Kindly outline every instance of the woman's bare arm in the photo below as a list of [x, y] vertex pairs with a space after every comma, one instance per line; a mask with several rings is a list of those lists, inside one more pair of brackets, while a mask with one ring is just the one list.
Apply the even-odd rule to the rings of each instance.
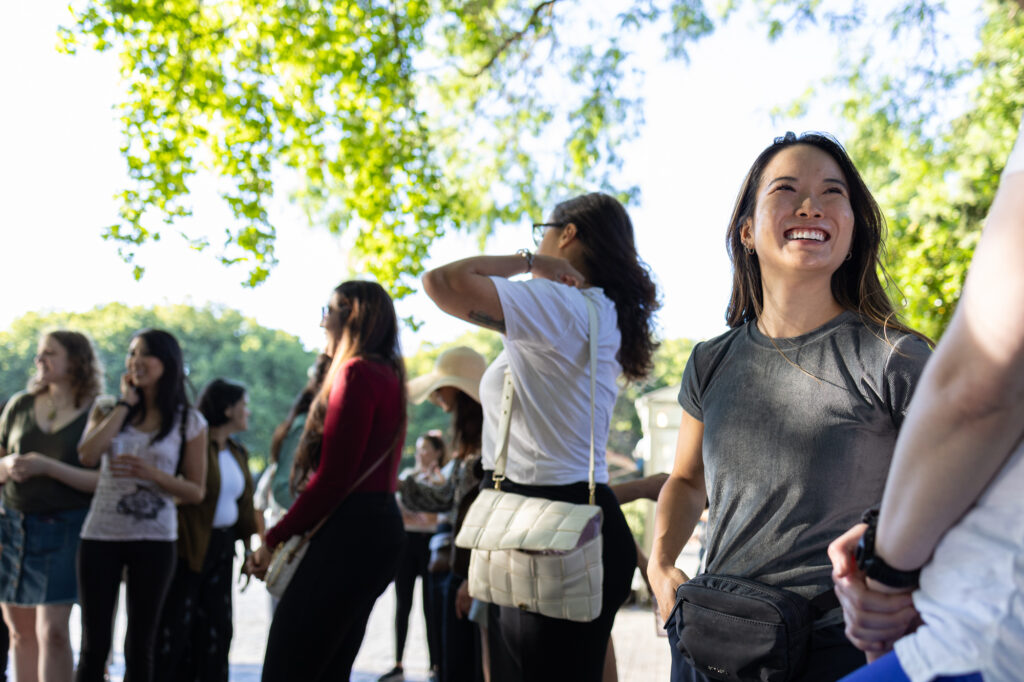
[[584, 277], [564, 259], [550, 256], [534, 255], [531, 260], [519, 255], [505, 256], [478, 256], [456, 261], [427, 272], [422, 279], [425, 293], [444, 311], [454, 316], [477, 325], [504, 333], [505, 329], [504, 316], [497, 290], [489, 277], [497, 276], [506, 278], [532, 271], [535, 276], [558, 281], [571, 286], [582, 286]]
[[1024, 171], [1005, 176], [992, 206], [981, 241], [976, 250], [959, 307], [952, 322], [922, 376], [901, 431], [883, 499], [876, 543], [877, 553], [897, 569], [914, 569], [926, 563], [942, 535], [974, 504], [1024, 434], [1024, 296]]
[[684, 411], [678, 435], [676, 453], [672, 472], [664, 483], [659, 494], [655, 517], [654, 536], [647, 572], [662, 619], [666, 621], [674, 604], [676, 588], [690, 578], [674, 566], [676, 560], [697, 525], [707, 498], [702, 453], [704, 424]]

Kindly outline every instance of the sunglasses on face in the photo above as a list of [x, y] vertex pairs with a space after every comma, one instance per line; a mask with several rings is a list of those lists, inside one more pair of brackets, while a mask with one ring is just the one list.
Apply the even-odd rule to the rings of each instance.
[[568, 223], [564, 222], [542, 222], [542, 223], [533, 223], [533, 240], [536, 246], [540, 246], [547, 228], [563, 229]]

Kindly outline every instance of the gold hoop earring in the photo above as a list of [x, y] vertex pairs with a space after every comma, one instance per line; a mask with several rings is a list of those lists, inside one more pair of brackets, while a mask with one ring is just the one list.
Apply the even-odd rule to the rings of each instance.
[[745, 245], [744, 249], [747, 254], [751, 256], [755, 255], [755, 250], [751, 247], [746, 247]]

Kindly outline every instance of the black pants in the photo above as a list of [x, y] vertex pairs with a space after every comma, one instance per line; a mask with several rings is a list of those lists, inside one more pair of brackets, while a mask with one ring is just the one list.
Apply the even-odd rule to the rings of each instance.
[[434, 608], [430, 582], [431, 575], [427, 570], [430, 555], [429, 542], [433, 532], [406, 532], [407, 540], [394, 582], [396, 595], [395, 631], [396, 663], [400, 663], [403, 659], [417, 576], [421, 578], [421, 593], [430, 663], [431, 667], [440, 663], [436, 645], [436, 633], [433, 632], [435, 623], [432, 614]]
[[455, 615], [455, 604], [457, 591], [464, 581], [461, 577], [453, 573], [448, 573], [443, 584], [442, 644], [441, 682], [482, 682], [483, 676], [479, 627], [465, 616], [460, 618]]
[[[806, 667], [796, 682], [834, 682], [865, 664], [866, 660], [864, 653], [856, 648], [845, 636], [843, 622], [821, 628], [813, 631]], [[678, 642], [673, 620], [677, 616], [673, 614], [666, 626], [672, 657], [671, 682], [714, 682], [709, 678], [695, 670], [688, 664], [676, 647]]]
[[6, 672], [8, 660], [9, 640], [9, 632], [5, 621], [0, 617], [0, 682], [7, 682], [7, 677]]
[[184, 560], [179, 560], [162, 613], [157, 640], [155, 681], [160, 682], [227, 682], [229, 666], [228, 658], [233, 631], [232, 612], [232, 588], [234, 549], [232, 529], [213, 529], [201, 573], [193, 572]]
[[444, 597], [444, 586], [448, 573], [428, 573], [424, 581], [430, 594], [430, 608], [426, 615], [427, 621], [426, 631], [428, 640], [428, 650], [430, 654], [432, 667], [440, 668], [443, 658], [443, 621]]
[[279, 603], [271, 624], [262, 674], [262, 682], [307, 682], [348, 680], [365, 631], [366, 624], [375, 602], [396, 573], [405, 537], [401, 516], [392, 493], [357, 493], [346, 499], [311, 540], [307, 551]]
[[155, 637], [161, 611], [175, 565], [176, 543], [172, 541], [116, 541], [82, 540], [78, 548], [77, 567], [82, 623], [81, 649], [75, 682], [102, 682], [111, 645], [113, 618], [122, 575], [126, 575], [127, 619], [128, 623], [125, 648], [126, 682], [150, 682], [153, 677]]
[[[615, 616], [619, 608], [629, 595], [632, 578], [636, 565], [635, 543], [615, 496], [607, 485], [597, 485], [595, 503], [603, 509], [603, 597], [601, 614], [593, 622], [583, 623], [553, 618], [515, 608], [490, 605], [488, 630], [490, 649], [491, 682], [534, 682], [571, 680], [583, 682], [598, 682], [602, 680], [605, 655]], [[506, 480], [502, 484], [502, 490], [530, 496], [579, 503], [588, 502], [588, 490], [586, 482], [560, 486], [526, 486]], [[486, 471], [483, 480], [490, 486], [491, 474]]]

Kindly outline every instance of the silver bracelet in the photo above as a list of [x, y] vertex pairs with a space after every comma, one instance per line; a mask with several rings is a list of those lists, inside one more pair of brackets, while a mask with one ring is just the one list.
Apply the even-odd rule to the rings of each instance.
[[516, 251], [516, 255], [522, 257], [526, 262], [526, 268], [525, 273], [531, 272], [534, 258], [534, 254], [529, 250], [524, 248]]

